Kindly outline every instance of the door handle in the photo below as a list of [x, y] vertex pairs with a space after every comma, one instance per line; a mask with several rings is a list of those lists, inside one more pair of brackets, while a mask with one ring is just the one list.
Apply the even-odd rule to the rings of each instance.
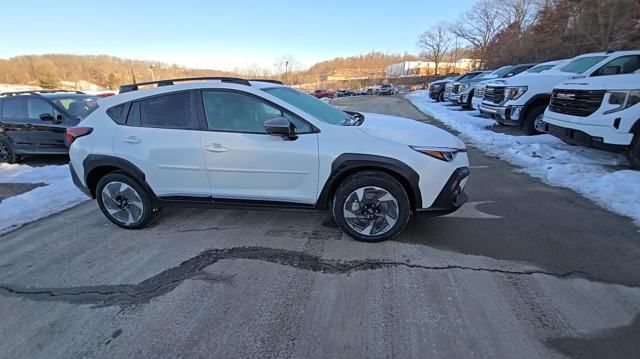
[[217, 143], [212, 143], [206, 146], [205, 145], [205, 149], [210, 152], [216, 152], [218, 153], [227, 151], [227, 148], [223, 147], [221, 144]]
[[134, 144], [140, 143], [141, 141], [138, 137], [134, 136], [129, 136], [125, 138], [124, 137], [123, 142]]

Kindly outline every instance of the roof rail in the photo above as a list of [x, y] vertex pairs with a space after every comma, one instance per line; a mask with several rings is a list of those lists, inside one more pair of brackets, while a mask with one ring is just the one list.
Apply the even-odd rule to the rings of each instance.
[[189, 78], [185, 78], [169, 79], [129, 84], [120, 86], [119, 93], [124, 93], [138, 90], [139, 86], [152, 85], [157, 85], [157, 87], [173, 85], [176, 82], [196, 81], [209, 80], [219, 80], [223, 82], [234, 83], [249, 86], [251, 86], [248, 80], [239, 78], [229, 77], [193, 77]]
[[263, 82], [276, 84], [283, 85], [285, 84], [283, 82], [278, 80], [264, 79], [251, 79], [247, 81], [250, 81]]
[[12, 91], [0, 93], [0, 96], [13, 96], [23, 94], [34, 94], [38, 95], [43, 93], [47, 93], [68, 92], [72, 92], [78, 94], [83, 94], [85, 93], [80, 91], [66, 90], [24, 90], [22, 91]]

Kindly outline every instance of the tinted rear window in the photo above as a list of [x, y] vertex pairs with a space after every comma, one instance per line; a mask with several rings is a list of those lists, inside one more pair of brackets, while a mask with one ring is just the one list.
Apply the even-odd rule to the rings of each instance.
[[2, 108], [2, 118], [27, 118], [24, 106], [23, 99], [21, 98], [5, 98]]
[[125, 106], [127, 104], [123, 104], [109, 108], [106, 112], [109, 117], [114, 121], [119, 124], [124, 124], [125, 120], [124, 112]]
[[190, 95], [188, 92], [181, 92], [172, 94], [154, 97], [140, 101], [139, 100], [141, 125], [147, 127], [173, 128], [178, 129], [196, 129], [197, 125], [194, 118], [191, 114]]

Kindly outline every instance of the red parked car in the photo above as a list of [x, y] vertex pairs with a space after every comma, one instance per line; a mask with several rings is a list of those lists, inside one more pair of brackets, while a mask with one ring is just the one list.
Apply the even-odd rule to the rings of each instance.
[[315, 97], [320, 99], [323, 98], [328, 98], [333, 99], [335, 96], [333, 92], [329, 90], [315, 90], [313, 94]]

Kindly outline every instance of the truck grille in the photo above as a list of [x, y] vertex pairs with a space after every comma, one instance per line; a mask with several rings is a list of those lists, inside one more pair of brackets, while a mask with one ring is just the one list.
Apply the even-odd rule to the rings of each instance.
[[482, 85], [479, 85], [475, 87], [474, 92], [474, 97], [479, 99], [482, 100], [484, 95], [486, 86]]
[[484, 100], [487, 101], [491, 102], [495, 104], [499, 104], [503, 101], [505, 93], [505, 88], [503, 87], [497, 87], [487, 86], [484, 92]]
[[449, 94], [450, 96], [450, 94], [452, 90], [452, 85], [451, 83], [447, 83], [445, 86], [445, 90], [444, 93], [445, 99]]
[[601, 105], [605, 92], [602, 90], [593, 91], [585, 90], [576, 90], [554, 89], [552, 93], [549, 110], [553, 112], [576, 116], [585, 117], [589, 116], [595, 112]]

